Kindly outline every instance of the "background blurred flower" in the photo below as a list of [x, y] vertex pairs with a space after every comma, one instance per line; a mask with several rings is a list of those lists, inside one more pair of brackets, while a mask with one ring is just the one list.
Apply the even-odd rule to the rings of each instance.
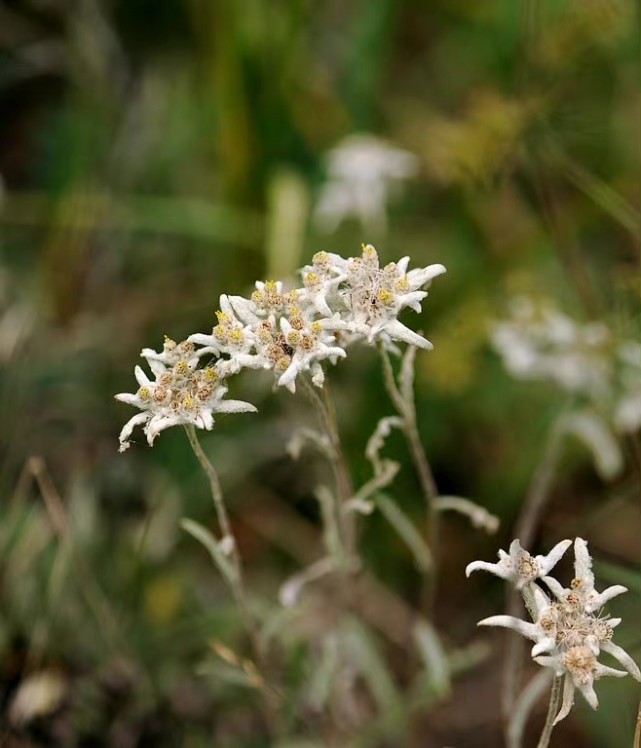
[[387, 229], [387, 205], [402, 182], [415, 176], [418, 171], [418, 159], [414, 155], [372, 135], [351, 135], [344, 139], [327, 154], [327, 180], [321, 188], [315, 208], [315, 220], [320, 229], [328, 233], [333, 232], [345, 219], [354, 218], [359, 221], [364, 231], [378, 236]]

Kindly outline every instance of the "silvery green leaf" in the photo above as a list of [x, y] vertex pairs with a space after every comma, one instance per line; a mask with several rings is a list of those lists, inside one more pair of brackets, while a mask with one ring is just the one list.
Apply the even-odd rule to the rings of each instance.
[[352, 618], [343, 629], [343, 640], [346, 645], [346, 651], [352, 663], [359, 671], [371, 694], [378, 704], [381, 711], [385, 712], [399, 705], [399, 696], [392, 677], [372, 635], [359, 623]]
[[440, 640], [433, 626], [425, 620], [419, 620], [414, 629], [414, 638], [425, 667], [425, 673], [428, 683], [436, 695], [445, 696], [450, 693], [451, 687], [450, 669], [447, 656]]
[[330, 489], [326, 486], [320, 486], [315, 490], [315, 495], [319, 502], [323, 521], [323, 538], [330, 558], [337, 559], [342, 559], [342, 547], [336, 513], [337, 509], [336, 504], [336, 500]]
[[209, 552], [216, 565], [227, 582], [232, 586], [236, 584], [236, 573], [232, 564], [220, 543], [216, 540], [210, 531], [202, 525], [192, 520], [183, 518], [180, 523], [181, 527], [188, 533], [198, 540]]
[[623, 459], [620, 446], [609, 427], [601, 417], [594, 413], [584, 411], [567, 416], [564, 423], [566, 433], [575, 435], [588, 449], [592, 453], [596, 470], [604, 480], [609, 480], [615, 477], [621, 472], [623, 465]]
[[432, 566], [432, 556], [430, 550], [413, 524], [393, 500], [386, 495], [379, 493], [375, 498], [375, 503], [412, 553], [417, 567], [421, 572], [427, 572]]
[[310, 704], [315, 710], [322, 711], [326, 706], [331, 694], [333, 682], [339, 668], [339, 648], [335, 636], [330, 635], [323, 640], [320, 656], [316, 658], [311, 677], [307, 689]]

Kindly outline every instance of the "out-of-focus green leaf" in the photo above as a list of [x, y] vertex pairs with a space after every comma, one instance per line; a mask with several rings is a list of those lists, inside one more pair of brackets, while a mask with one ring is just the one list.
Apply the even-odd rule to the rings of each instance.
[[447, 695], [451, 690], [451, 680], [448, 659], [438, 635], [433, 626], [425, 620], [421, 620], [414, 626], [414, 637], [425, 667], [425, 676], [429, 685], [434, 691], [436, 695], [442, 697]]
[[227, 582], [233, 587], [236, 582], [236, 575], [233, 566], [210, 531], [200, 524], [189, 519], [182, 519], [180, 524], [183, 529], [199, 541], [209, 552], [213, 560]]
[[430, 550], [411, 521], [399, 508], [396, 502], [384, 494], [378, 493], [375, 498], [375, 502], [385, 517], [408, 547], [412, 554], [418, 569], [424, 573], [429, 571], [432, 566], [432, 559]]
[[343, 643], [346, 649], [345, 653], [360, 672], [372, 695], [376, 700], [380, 709], [384, 712], [389, 709], [393, 709], [399, 706], [399, 695], [390, 672], [380, 651], [372, 635], [355, 619], [351, 619], [344, 627], [342, 631]]

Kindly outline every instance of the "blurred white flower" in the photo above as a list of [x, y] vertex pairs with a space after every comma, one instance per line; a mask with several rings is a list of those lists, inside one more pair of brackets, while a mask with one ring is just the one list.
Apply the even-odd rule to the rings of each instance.
[[641, 344], [635, 341], [626, 341], [618, 348], [619, 380], [618, 399], [615, 406], [614, 421], [618, 430], [624, 433], [636, 433], [641, 426]]
[[621, 472], [624, 462], [616, 434], [635, 433], [641, 428], [641, 344], [635, 341], [617, 339], [603, 323], [580, 324], [558, 311], [549, 303], [536, 303], [520, 296], [512, 301], [510, 318], [493, 324], [490, 334], [491, 343], [501, 357], [508, 372], [518, 379], [547, 381], [575, 396], [575, 410], [564, 418], [563, 427], [566, 433], [578, 437], [592, 453], [597, 471], [607, 481]]
[[334, 231], [346, 218], [357, 218], [365, 230], [381, 233], [386, 227], [387, 204], [394, 189], [401, 182], [415, 176], [418, 170], [418, 158], [412, 154], [371, 135], [353, 135], [345, 138], [328, 153], [327, 162], [328, 178], [320, 192], [315, 211], [315, 219], [318, 226], [326, 232]]
[[[530, 571], [532, 557], [524, 558], [527, 574], [516, 575], [517, 587], [522, 582], [523, 596], [532, 618], [532, 622], [505, 615], [493, 616], [480, 621], [478, 625], [510, 628], [534, 642], [532, 657], [540, 665], [551, 668], [557, 677], [564, 676], [563, 701], [555, 720], [555, 724], [567, 716], [574, 702], [575, 690], [579, 690], [593, 709], [599, 706], [593, 683], [603, 676], [623, 677], [628, 673], [641, 682], [641, 673], [637, 665], [624, 649], [612, 642], [613, 632], [622, 619], [611, 619], [602, 614], [602, 607], [609, 599], [628, 590], [619, 584], [600, 593], [595, 592], [591, 558], [585, 540], [576, 537], [574, 544], [575, 557], [574, 574], [570, 589], [566, 589], [554, 578], [539, 573], [540, 569]], [[467, 574], [476, 569], [484, 569], [515, 582], [514, 561], [503, 552], [500, 563], [493, 565], [475, 561], [467, 567]], [[597, 660], [602, 651], [611, 655], [624, 667], [624, 671], [605, 666]], [[547, 556], [534, 559], [550, 559], [563, 546], [562, 554], [571, 542], [563, 541]], [[541, 577], [554, 596], [552, 600], [534, 580]], [[515, 548], [517, 557], [522, 550], [515, 540], [511, 547]]]
[[596, 397], [606, 396], [610, 391], [610, 385], [612, 364], [609, 352], [611, 337], [606, 326], [600, 323], [591, 323], [580, 325], [548, 304], [537, 305], [527, 298], [519, 297], [512, 302], [510, 319], [495, 323], [491, 331], [491, 342], [501, 357], [507, 370], [516, 378], [551, 381], [564, 390]]

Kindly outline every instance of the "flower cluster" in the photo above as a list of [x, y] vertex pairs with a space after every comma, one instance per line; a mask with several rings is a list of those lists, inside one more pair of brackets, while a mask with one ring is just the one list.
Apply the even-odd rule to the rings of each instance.
[[162, 353], [158, 353], [150, 349], [144, 349], [141, 355], [147, 360], [154, 378], [153, 382], [139, 366], [135, 366], [135, 377], [140, 387], [135, 394], [121, 393], [114, 397], [119, 400], [139, 408], [142, 412], [132, 417], [124, 426], [119, 437], [121, 453], [130, 446], [130, 436], [137, 425], [143, 426], [149, 445], [153, 446], [156, 436], [162, 431], [174, 425], [192, 425], [210, 430], [213, 426], [215, 413], [252, 412], [257, 409], [248, 402], [224, 399], [227, 390], [218, 365], [198, 368], [201, 351], [196, 352], [194, 344], [186, 341], [179, 344], [166, 337]]
[[376, 250], [368, 244], [359, 256], [346, 259], [334, 253], [318, 252], [301, 272], [303, 287], [286, 290], [281, 281], [258, 281], [250, 297], [221, 295], [215, 324], [210, 333], [195, 333], [179, 344], [167, 339], [161, 353], [145, 348], [141, 354], [148, 362], [155, 379], [151, 381], [139, 366], [134, 373], [140, 387], [136, 394], [122, 393], [115, 397], [142, 410], [126, 424], [120, 435], [121, 450], [127, 449], [133, 428], [142, 424], [150, 446], [160, 431], [174, 425], [191, 424], [199, 428], [212, 429], [214, 413], [255, 411], [254, 406], [246, 402], [224, 399], [227, 379], [244, 369], [266, 369], [273, 372], [276, 384], [294, 392], [297, 378], [308, 373], [316, 386], [323, 387], [325, 361], [334, 364], [347, 355], [346, 350], [353, 343], [381, 344], [394, 351], [398, 341], [429, 350], [431, 343], [398, 321], [398, 315], [407, 307], [419, 312], [431, 280], [446, 271], [442, 265], [434, 264], [424, 268], [408, 270], [409, 256], [381, 268]]
[[[610, 618], [601, 612], [607, 601], [628, 590], [620, 585], [612, 586], [600, 593], [595, 590], [591, 558], [585, 541], [577, 537], [574, 542], [574, 577], [569, 588], [565, 588], [549, 573], [571, 544], [570, 540], [561, 541], [547, 556], [533, 557], [521, 547], [518, 539], [512, 543], [509, 554], [499, 551], [500, 561], [495, 564], [478, 561], [469, 564], [466, 570], [468, 576], [475, 570], [486, 570], [512, 582], [521, 590], [532, 619], [531, 623], [508, 615], [493, 616], [480, 621], [479, 625], [510, 628], [534, 642], [532, 657], [541, 666], [551, 668], [557, 676], [564, 676], [563, 703], [554, 723], [566, 717], [574, 702], [575, 689], [579, 690], [593, 709], [599, 706], [593, 683], [603, 676], [623, 677], [628, 673], [641, 682], [641, 672], [632, 658], [620, 647], [612, 642], [613, 631], [621, 619]], [[626, 670], [613, 669], [597, 661], [602, 651], [611, 654]], [[544, 590], [535, 580], [541, 580], [548, 590]]]
[[494, 324], [491, 334], [492, 345], [502, 358], [507, 371], [516, 378], [551, 382], [563, 390], [581, 396], [600, 411], [605, 412], [617, 431], [633, 432], [641, 428], [641, 345], [633, 341], [617, 341], [604, 323], [579, 324], [549, 304], [537, 304], [525, 297], [518, 297], [512, 301], [510, 318]]

